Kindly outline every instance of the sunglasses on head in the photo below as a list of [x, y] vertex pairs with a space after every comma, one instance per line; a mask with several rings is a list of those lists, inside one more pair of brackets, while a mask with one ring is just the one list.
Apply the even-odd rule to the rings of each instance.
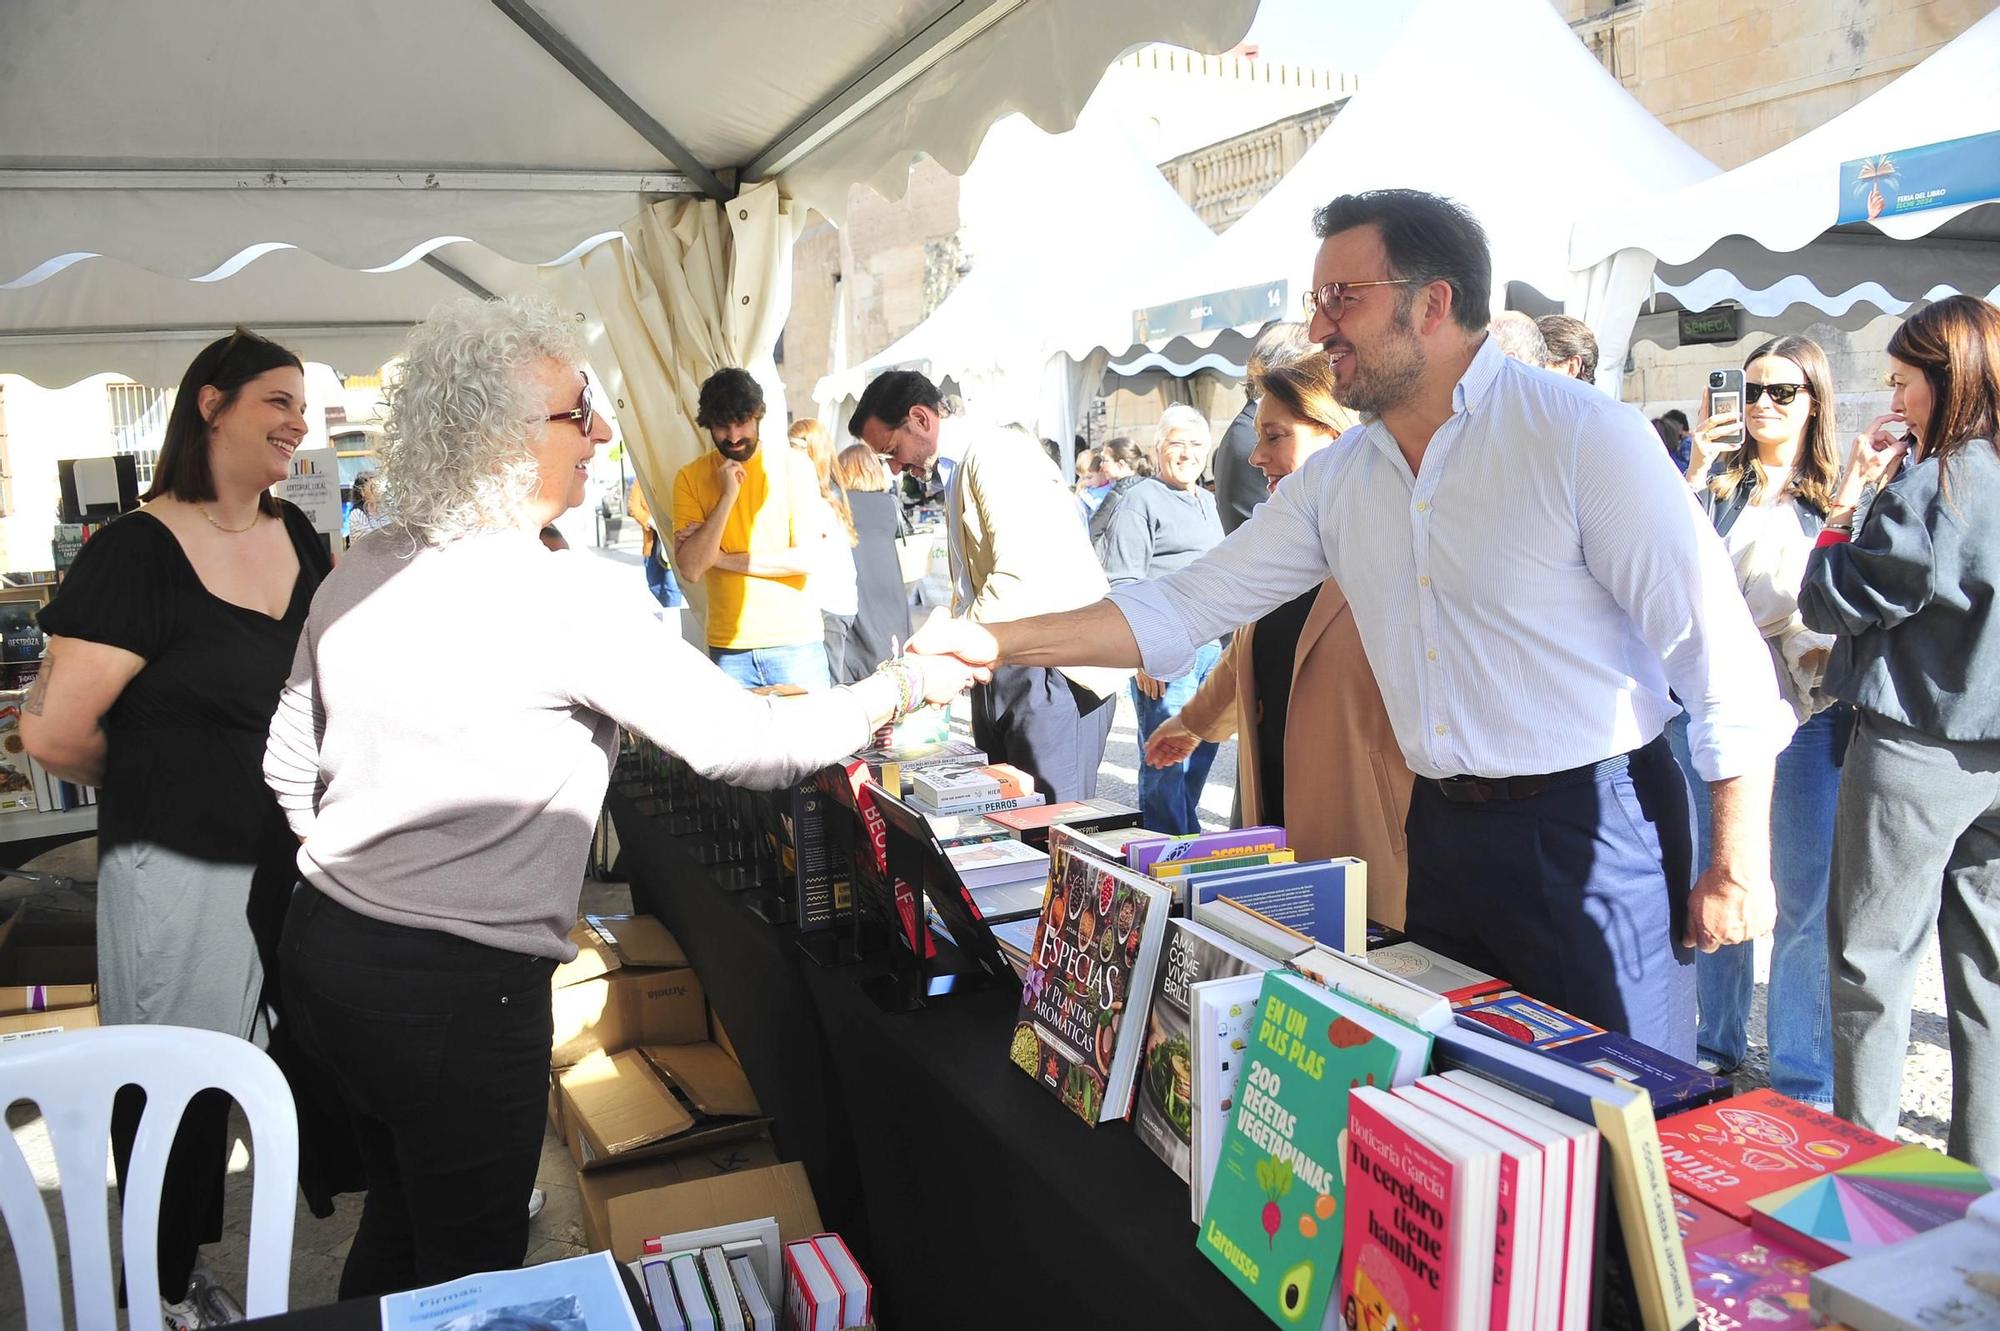
[[1791, 405], [1800, 393], [1809, 393], [1808, 385], [1797, 384], [1767, 384], [1755, 382], [1746, 382], [1744, 387], [1745, 405], [1754, 405], [1767, 393], [1775, 404], [1782, 407]]

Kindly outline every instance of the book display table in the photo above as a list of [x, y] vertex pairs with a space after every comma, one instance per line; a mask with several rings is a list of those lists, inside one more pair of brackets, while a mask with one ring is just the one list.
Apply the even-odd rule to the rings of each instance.
[[685, 948], [773, 1126], [781, 1154], [804, 1162], [828, 1224], [847, 1235], [876, 1283], [884, 1327], [1148, 1326], [1162, 1328], [1255, 1328], [1268, 1322], [1195, 1248], [1187, 1188], [1121, 1122], [1088, 1128], [1007, 1060], [1019, 996], [995, 990], [958, 993], [922, 1012], [887, 1014], [864, 990], [862, 982], [882, 969], [873, 962], [821, 968], [796, 947], [797, 930], [759, 919], [656, 820], [643, 818], [614, 791], [609, 801], [632, 884], [634, 907], [657, 914]]

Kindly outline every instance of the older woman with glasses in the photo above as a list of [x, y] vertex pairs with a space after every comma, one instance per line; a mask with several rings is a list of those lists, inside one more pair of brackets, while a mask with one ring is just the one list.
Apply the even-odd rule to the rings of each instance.
[[282, 938], [283, 985], [305, 1046], [355, 1122], [369, 1193], [339, 1288], [350, 1299], [518, 1265], [527, 1251], [529, 1197], [540, 1157], [551, 1033], [549, 975], [568, 955], [588, 840], [600, 810], [622, 725], [643, 734], [715, 779], [775, 788], [865, 745], [874, 731], [924, 701], [946, 702], [971, 681], [968, 670], [947, 662], [896, 660], [857, 684], [801, 698], [771, 699], [742, 690], [653, 616], [652, 603], [569, 552], [546, 553], [537, 531], [584, 498], [586, 465], [611, 433], [583, 374], [576, 326], [543, 302], [515, 300], [444, 305], [412, 333], [389, 410], [384, 476], [395, 498], [394, 523], [359, 540], [314, 602], [270, 732], [264, 772], [300, 841], [300, 876]]
[[[1207, 420], [1193, 407], [1174, 403], [1162, 413], [1154, 452], [1155, 474], [1118, 495], [1095, 547], [1112, 587], [1145, 581], [1184, 567], [1221, 542], [1223, 533], [1214, 496], [1198, 484], [1213, 443]], [[1205, 739], [1184, 756], [1159, 766], [1141, 765], [1138, 784], [1144, 826], [1159, 833], [1182, 835], [1199, 832], [1199, 800], [1219, 745]], [[1222, 654], [1219, 640], [1199, 646], [1192, 670], [1173, 680], [1159, 680], [1139, 671], [1131, 686], [1141, 747], [1161, 724], [1178, 713], [1207, 679]]]

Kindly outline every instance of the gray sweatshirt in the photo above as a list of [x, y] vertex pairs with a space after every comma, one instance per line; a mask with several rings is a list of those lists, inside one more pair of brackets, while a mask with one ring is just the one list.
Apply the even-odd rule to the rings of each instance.
[[1801, 619], [1813, 630], [1839, 635], [1826, 671], [1825, 689], [1841, 699], [1940, 739], [1966, 742], [2000, 740], [2000, 623], [1993, 616], [2000, 593], [2000, 460], [1990, 442], [1974, 441], [1949, 462], [1947, 498], [1935, 458], [1909, 467], [1877, 495], [1849, 542], [1818, 547], [1810, 558], [1799, 598]]
[[486, 532], [439, 547], [418, 546], [402, 528], [388, 527], [358, 540], [315, 597], [269, 736], [264, 775], [302, 843], [297, 863], [305, 880], [343, 905], [371, 918], [449, 933], [502, 949], [567, 959], [589, 839], [603, 802], [621, 723], [676, 753], [706, 775], [744, 786], [776, 787], [865, 746], [869, 737], [865, 706], [845, 688], [787, 700], [761, 697], [739, 687], [658, 618], [639, 581], [584, 554], [546, 551], [533, 532]]
[[1147, 580], [1183, 568], [1224, 539], [1214, 496], [1197, 486], [1178, 491], [1152, 477], [1105, 501], [1116, 504], [1095, 546], [1109, 582], [1114, 586]]

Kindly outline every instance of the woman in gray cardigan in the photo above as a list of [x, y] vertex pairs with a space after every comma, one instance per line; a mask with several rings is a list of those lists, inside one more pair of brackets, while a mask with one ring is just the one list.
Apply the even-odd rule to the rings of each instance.
[[[1807, 626], [1838, 635], [1824, 687], [1858, 709], [1837, 809], [1829, 923], [1836, 1058], [1835, 1107], [1840, 1115], [1887, 1136], [1896, 1131], [1915, 977], [1925, 938], [1935, 920], [1941, 945], [1953, 1071], [1949, 1154], [1989, 1172], [2000, 1171], [2000, 626], [1990, 616], [2000, 584], [2000, 310], [1978, 298], [1954, 295], [1906, 320], [1889, 342], [1893, 410], [1857, 438], [1798, 600]], [[1881, 486], [1856, 520], [1868, 488]]]

